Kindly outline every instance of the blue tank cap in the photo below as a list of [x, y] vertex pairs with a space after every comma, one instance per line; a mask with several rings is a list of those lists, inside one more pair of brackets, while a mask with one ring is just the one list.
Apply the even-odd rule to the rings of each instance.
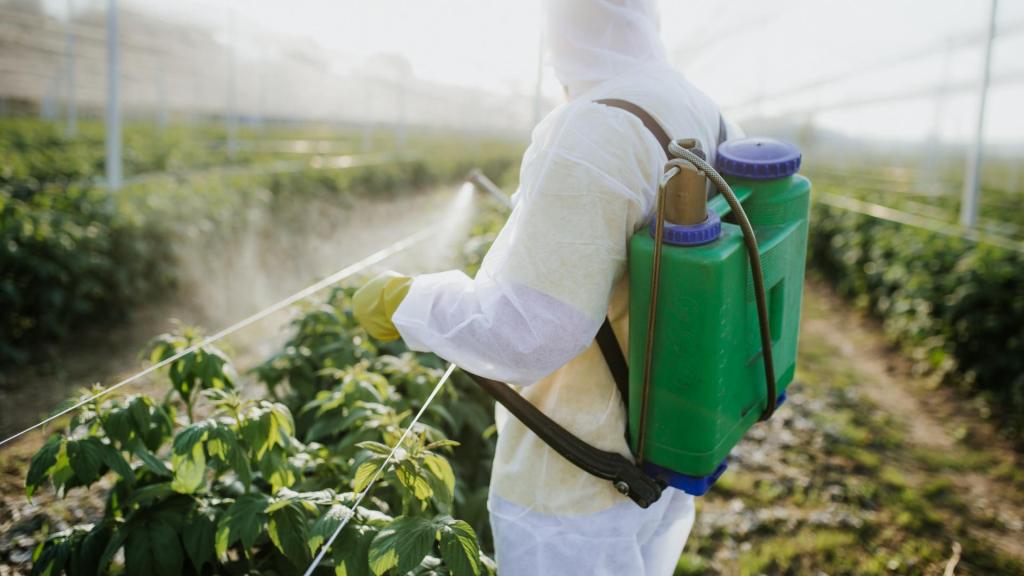
[[[685, 225], [675, 224], [666, 220], [665, 224], [663, 241], [668, 244], [682, 246], [694, 246], [706, 244], [718, 239], [721, 234], [721, 221], [717, 212], [711, 208], [707, 209], [707, 218], [704, 222], [694, 225]], [[649, 224], [649, 232], [652, 238], [656, 235], [657, 218]]]
[[714, 168], [724, 175], [757, 180], [767, 180], [787, 177], [796, 173], [801, 165], [801, 152], [794, 144], [771, 138], [758, 137], [732, 140], [727, 141], [718, 148]]

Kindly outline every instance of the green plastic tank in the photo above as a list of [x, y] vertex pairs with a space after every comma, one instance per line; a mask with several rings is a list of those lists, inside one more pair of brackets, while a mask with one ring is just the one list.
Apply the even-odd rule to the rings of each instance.
[[[751, 271], [740, 228], [732, 222], [731, 209], [720, 194], [707, 201], [707, 220], [697, 225], [677, 226], [667, 222], [663, 248], [654, 339], [643, 463], [648, 472], [691, 494], [702, 495], [725, 469], [727, 456], [767, 407], [767, 392]], [[801, 152], [791, 144], [772, 139], [754, 138], [726, 142], [719, 148], [715, 166], [731, 185], [755, 231], [763, 268], [773, 356], [780, 403], [794, 376], [807, 243], [810, 182], [798, 173]], [[654, 241], [653, 225], [636, 233], [630, 242], [629, 409], [630, 439], [637, 454], [642, 399]]]

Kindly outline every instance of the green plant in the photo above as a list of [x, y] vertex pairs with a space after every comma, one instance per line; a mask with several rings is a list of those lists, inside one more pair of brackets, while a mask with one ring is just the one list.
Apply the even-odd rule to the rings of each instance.
[[1024, 279], [1024, 254], [869, 217], [817, 203], [812, 216], [809, 258], [814, 267], [835, 284], [841, 293], [854, 299], [861, 307], [881, 319], [888, 334], [906, 349], [922, 369], [940, 371], [948, 382], [988, 399], [1010, 434], [1020, 440], [1024, 434]]
[[51, 189], [25, 196], [0, 188], [0, 308], [0, 364], [28, 360], [32, 349], [38, 350], [67, 336], [70, 328], [89, 322], [121, 318], [145, 296], [168, 284], [162, 264], [169, 259], [169, 249], [153, 232], [123, 217], [114, 200], [101, 190], [76, 188]]
[[[294, 573], [305, 568], [320, 545], [351, 514], [323, 567], [341, 574], [483, 574], [493, 571], [493, 563], [481, 552], [476, 532], [469, 523], [451, 516], [469, 501], [463, 479], [472, 495], [487, 483], [478, 460], [490, 457], [488, 403], [461, 379], [454, 380], [386, 466], [385, 462], [414, 410], [419, 408], [442, 373], [438, 358], [408, 353], [393, 345], [379, 349], [351, 319], [348, 290], [338, 289], [323, 305], [313, 306], [295, 322], [295, 335], [282, 351], [254, 372], [279, 400], [250, 400], [239, 393], [230, 358], [214, 346], [205, 346], [168, 364], [169, 391], [161, 403], [140, 395], [91, 402], [33, 456], [25, 484], [29, 498], [47, 483], [63, 495], [71, 490], [109, 487], [105, 514], [93, 522], [50, 535], [35, 551], [33, 574], [103, 574], [119, 571], [118, 551], [123, 551], [125, 574], [199, 574]], [[199, 338], [192, 330], [156, 338], [149, 356], [155, 362], [185, 350]], [[365, 506], [354, 508], [356, 499], [380, 467], [385, 466]], [[448, 458], [457, 453], [456, 466]]]

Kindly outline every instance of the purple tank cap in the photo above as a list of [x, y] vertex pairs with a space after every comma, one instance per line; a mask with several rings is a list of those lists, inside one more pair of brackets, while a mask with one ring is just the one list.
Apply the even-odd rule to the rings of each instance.
[[724, 143], [718, 149], [714, 168], [724, 175], [757, 180], [767, 180], [787, 177], [796, 173], [801, 165], [801, 152], [795, 145], [781, 140], [759, 137], [730, 140]]
[[[672, 223], [666, 220], [664, 230], [664, 243], [681, 246], [694, 246], [706, 244], [718, 239], [721, 233], [721, 222], [718, 213], [712, 208], [707, 209], [708, 216], [704, 222], [694, 225], [682, 225]], [[653, 238], [656, 234], [656, 220], [652, 220], [648, 230]]]

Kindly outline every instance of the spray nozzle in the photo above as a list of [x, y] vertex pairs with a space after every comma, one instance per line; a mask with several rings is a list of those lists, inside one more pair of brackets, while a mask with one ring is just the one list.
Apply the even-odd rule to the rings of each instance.
[[[707, 181], [705, 173], [691, 163], [683, 159], [673, 158], [667, 163], [662, 185], [665, 189], [665, 219], [671, 223], [688, 226], [701, 224], [707, 220]], [[678, 145], [692, 152], [701, 158], [706, 159], [698, 139], [689, 138], [674, 141]]]
[[511, 207], [511, 200], [507, 194], [484, 174], [479, 168], [474, 168], [466, 177], [466, 181], [470, 183], [478, 189], [490, 195], [507, 207]]

